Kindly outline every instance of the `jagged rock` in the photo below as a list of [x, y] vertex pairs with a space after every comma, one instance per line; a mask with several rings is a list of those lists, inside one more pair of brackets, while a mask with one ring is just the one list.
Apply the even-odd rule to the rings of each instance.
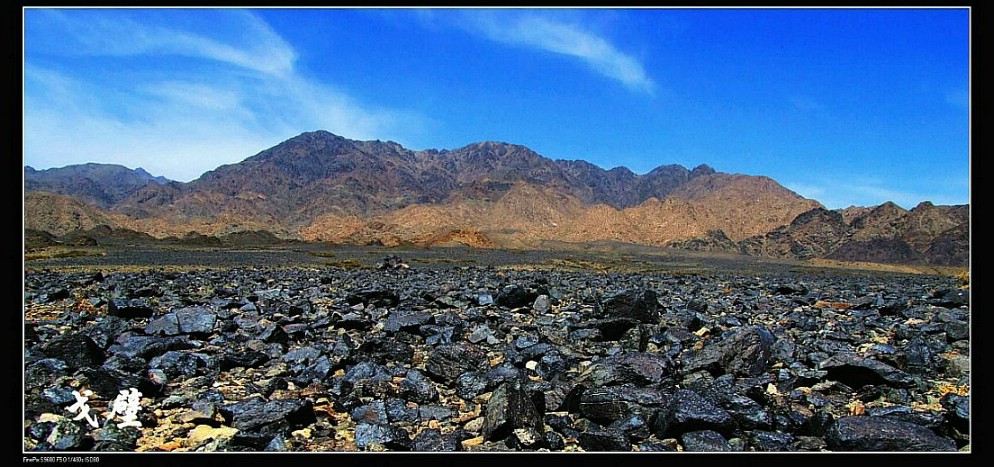
[[380, 445], [388, 449], [405, 451], [411, 449], [412, 443], [409, 434], [405, 429], [386, 424], [361, 422], [356, 425], [355, 430], [355, 443], [359, 448], [366, 449], [373, 447], [375, 445]]
[[[288, 451], [413, 449], [486, 451], [675, 450], [821, 451], [844, 445], [837, 420], [849, 414], [910, 424], [942, 438], [938, 448], [970, 449], [970, 336], [962, 331], [972, 318], [967, 304], [950, 309], [936, 304], [945, 291], [957, 288], [958, 278], [882, 273], [727, 271], [631, 274], [544, 270], [540, 272], [428, 262], [415, 273], [336, 269], [256, 268], [110, 274], [98, 282], [86, 274], [28, 271], [25, 275], [24, 394], [26, 450], [52, 451], [47, 439], [72, 402], [72, 388], [92, 388], [96, 408], [103, 408], [120, 390], [133, 387], [142, 392], [142, 437], [85, 427], [80, 446], [102, 450]], [[656, 324], [602, 315], [605, 296], [652, 289], [660, 314]], [[156, 310], [172, 310], [148, 317], [123, 318], [89, 310], [90, 299], [143, 290]], [[519, 307], [478, 305], [475, 298], [485, 290], [498, 291], [512, 283], [537, 297]], [[67, 286], [82, 312], [54, 315], [52, 303], [38, 303], [34, 297]], [[103, 357], [73, 366], [44, 352], [74, 341], [87, 353], [99, 349]], [[356, 291], [370, 288], [395, 292], [399, 301], [394, 309], [348, 300]], [[197, 424], [209, 429], [230, 428], [238, 431], [191, 446], [186, 439]], [[177, 312], [198, 308], [204, 323], [182, 328]], [[935, 402], [937, 382], [956, 382], [942, 388], [941, 409], [920, 410], [921, 404]], [[543, 294], [551, 299], [548, 311], [535, 303]], [[63, 348], [63, 358], [81, 357]]]
[[427, 377], [420, 371], [415, 368], [411, 368], [407, 373], [404, 379], [398, 383], [400, 395], [409, 401], [420, 403], [426, 403], [438, 401], [439, 394], [435, 387]]
[[658, 354], [642, 352], [630, 352], [606, 358], [592, 365], [578, 378], [577, 382], [588, 383], [594, 387], [628, 384], [653, 387], [665, 383], [674, 370], [674, 364], [670, 358]]
[[104, 352], [90, 337], [81, 333], [71, 333], [54, 338], [41, 347], [41, 351], [48, 357], [57, 359], [67, 364], [69, 368], [73, 369], [87, 367], [100, 367], [106, 359]]
[[448, 452], [461, 451], [462, 448], [460, 436], [456, 433], [451, 433], [444, 435], [437, 429], [426, 429], [419, 432], [414, 438], [411, 447], [411, 451], [434, 452]]
[[738, 376], [755, 376], [764, 373], [771, 363], [773, 346], [776, 340], [775, 336], [765, 328], [760, 326], [749, 326], [736, 329], [716, 342], [706, 345], [700, 350], [692, 353], [683, 359], [683, 368], [687, 371], [694, 371], [704, 369], [716, 374], [732, 374]]
[[486, 357], [477, 348], [457, 343], [441, 345], [432, 349], [425, 363], [425, 372], [428, 376], [447, 383], [455, 380], [465, 372], [476, 371], [486, 366]]
[[582, 432], [578, 439], [579, 445], [586, 451], [631, 451], [631, 443], [628, 436], [624, 431], [616, 429], [597, 429]]
[[683, 433], [680, 437], [681, 444], [684, 446], [684, 452], [715, 452], [736, 451], [732, 444], [719, 433], [711, 430], [697, 430]]
[[666, 404], [668, 400], [665, 394], [658, 390], [646, 388], [636, 388], [628, 386], [612, 386], [586, 389], [580, 395], [578, 403], [578, 412], [582, 416], [596, 422], [606, 424], [641, 413], [648, 407], [660, 407]]
[[827, 371], [826, 379], [838, 381], [853, 388], [859, 388], [867, 385], [886, 384], [895, 387], [909, 387], [915, 384], [911, 376], [887, 364], [871, 359], [862, 358], [853, 353], [846, 352], [835, 355], [819, 364], [819, 369]]
[[483, 429], [482, 429], [484, 440], [500, 440], [506, 438], [515, 428], [532, 428], [540, 431], [542, 427], [542, 417], [518, 381], [509, 381], [502, 384], [495, 390], [487, 403]]
[[708, 430], [729, 434], [736, 426], [734, 418], [725, 410], [704, 398], [694, 391], [682, 389], [675, 392], [666, 407], [659, 412], [653, 427], [653, 431], [659, 439], [677, 436], [691, 431]]
[[797, 439], [794, 436], [788, 433], [775, 432], [769, 431], [757, 430], [752, 432], [752, 435], [749, 439], [750, 445], [754, 447], [756, 451], [771, 452], [793, 451], [793, 445]]
[[825, 435], [825, 440], [829, 449], [835, 451], [892, 451], [899, 452], [906, 451], [925, 452], [956, 451], [956, 446], [953, 440], [938, 436], [933, 431], [915, 424], [886, 417], [851, 416], [838, 419], [828, 430]]
[[394, 306], [399, 303], [399, 295], [394, 291], [386, 289], [376, 286], [359, 289], [355, 291], [346, 298], [347, 302], [352, 305], [362, 304], [366, 306], [372, 305], [378, 307], [383, 307], [385, 308]]
[[383, 330], [394, 333], [403, 330], [408, 331], [418, 329], [423, 325], [432, 322], [432, 315], [425, 311], [404, 311], [399, 310], [391, 312], [388, 316], [383, 322]]
[[112, 298], [108, 304], [108, 312], [111, 316], [115, 316], [126, 319], [137, 318], [146, 318], [150, 317], [154, 314], [155, 310], [149, 298], [134, 298], [130, 299], [120, 298]]
[[306, 426], [315, 421], [315, 415], [310, 401], [304, 399], [292, 400], [271, 400], [267, 402], [261, 398], [252, 398], [244, 401], [222, 406], [219, 409], [227, 424], [241, 431], [256, 432], [263, 434], [269, 434], [288, 433], [290, 430]]
[[660, 318], [659, 307], [656, 293], [651, 289], [627, 291], [605, 298], [601, 304], [603, 314], [608, 317], [631, 319], [638, 322], [652, 324], [657, 324]]
[[537, 293], [519, 285], [514, 284], [502, 288], [498, 293], [495, 299], [496, 305], [511, 308], [517, 308], [529, 306], [539, 297]]

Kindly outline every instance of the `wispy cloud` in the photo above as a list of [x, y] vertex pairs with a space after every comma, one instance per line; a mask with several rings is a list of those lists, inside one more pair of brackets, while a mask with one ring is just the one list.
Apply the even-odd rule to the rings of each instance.
[[[183, 25], [178, 22], [167, 26], [150, 24], [116, 12], [111, 16], [100, 10], [38, 10], [37, 14], [50, 16], [51, 24], [62, 24], [66, 43], [80, 47], [70, 52], [87, 55], [124, 56], [156, 54], [195, 57], [222, 62], [263, 73], [280, 75], [292, 72], [296, 55], [291, 47], [263, 21], [248, 11], [229, 9], [201, 10], [189, 15], [199, 16], [200, 22], [213, 21], [217, 28], [209, 33], [219, 35], [228, 29], [225, 24], [237, 24], [239, 33], [227, 38], [213, 37], [206, 34], [183, 29]], [[152, 10], [136, 10], [135, 15], [143, 14], [153, 21], [165, 22], [169, 13]]]
[[[151, 173], [186, 182], [220, 165], [237, 162], [296, 134], [322, 128], [353, 139], [371, 139], [389, 135], [403, 124], [416, 126], [427, 119], [409, 112], [371, 107], [328, 84], [301, 74], [294, 66], [296, 51], [261, 19], [250, 12], [235, 10], [202, 10], [190, 15], [193, 25], [150, 9], [148, 18], [77, 11], [42, 10], [52, 30], [43, 35], [50, 53], [71, 56], [102, 69], [98, 77], [76, 70], [32, 63], [29, 55], [25, 61], [24, 159], [26, 165], [43, 168], [86, 162], [116, 163], [130, 167], [142, 166]], [[154, 73], [122, 66], [121, 61], [169, 62], [170, 66], [154, 65]]]
[[965, 110], [969, 108], [969, 92], [961, 89], [950, 91], [945, 94], [945, 100], [948, 104], [960, 109]]
[[578, 24], [544, 16], [536, 12], [517, 14], [505, 11], [498, 12], [485, 10], [467, 12], [465, 25], [493, 40], [504, 43], [534, 48], [577, 58], [598, 73], [621, 82], [628, 88], [651, 94], [655, 91], [656, 84], [648, 75], [642, 64], [635, 58], [621, 51], [613, 43]]
[[788, 98], [788, 100], [793, 107], [799, 110], [806, 111], [813, 111], [824, 110], [826, 107], [819, 102], [809, 97], [796, 95]]
[[[908, 191], [884, 187], [884, 180], [861, 180], [851, 182], [824, 184], [800, 182], [786, 182], [784, 186], [805, 198], [814, 199], [822, 203], [827, 209], [840, 209], [852, 206], [874, 206], [890, 201], [906, 209], [910, 209], [925, 201], [929, 201], [937, 205], [948, 205], [963, 204], [967, 201], [958, 199], [938, 193], [922, 191]], [[866, 204], [868, 200], [873, 200], [870, 205]]]

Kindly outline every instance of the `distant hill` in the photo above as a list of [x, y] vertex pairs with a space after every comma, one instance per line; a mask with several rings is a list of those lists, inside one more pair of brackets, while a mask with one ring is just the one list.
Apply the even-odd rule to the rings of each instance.
[[[322, 130], [301, 134], [235, 164], [221, 166], [188, 183], [173, 182], [119, 166], [92, 164], [39, 171], [25, 167], [26, 227], [58, 234], [68, 230], [92, 228], [94, 222], [163, 238], [219, 237], [245, 231], [270, 233], [284, 239], [346, 243], [395, 245], [407, 243], [421, 245], [459, 243], [481, 247], [535, 247], [551, 240], [576, 243], [610, 241], [799, 258], [871, 258], [918, 262], [957, 262], [969, 257], [962, 226], [968, 222], [968, 209], [922, 205], [906, 212], [891, 203], [875, 208], [852, 208], [843, 212], [828, 211], [817, 201], [800, 196], [767, 177], [721, 173], [703, 164], [692, 169], [666, 164], [640, 176], [621, 166], [607, 170], [581, 160], [551, 160], [521, 145], [489, 141], [470, 144], [454, 150], [409, 150], [394, 142], [350, 140]], [[67, 196], [81, 204], [39, 194], [45, 191]]]
[[107, 209], [115, 205], [149, 184], [162, 184], [170, 182], [167, 178], [153, 176], [141, 168], [131, 169], [120, 165], [88, 163], [58, 168], [38, 170], [26, 165], [24, 172], [24, 183], [25, 191], [42, 191], [71, 196], [100, 208]]

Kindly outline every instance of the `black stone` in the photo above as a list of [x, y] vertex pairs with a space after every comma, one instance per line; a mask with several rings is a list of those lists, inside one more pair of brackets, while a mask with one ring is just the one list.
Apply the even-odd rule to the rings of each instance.
[[722, 434], [712, 430], [700, 430], [683, 433], [679, 438], [684, 448], [684, 452], [727, 452], [736, 450]]
[[518, 381], [509, 381], [500, 385], [493, 393], [487, 404], [482, 432], [485, 440], [501, 440], [505, 438], [516, 428], [525, 428], [530, 427], [540, 431], [542, 427], [542, 417]]
[[661, 439], [675, 436], [692, 431], [707, 430], [715, 431], [725, 434], [731, 434], [736, 427], [735, 419], [725, 410], [691, 390], [682, 389], [676, 391], [668, 405], [658, 414], [653, 427], [654, 434]]
[[953, 440], [936, 435], [933, 431], [918, 425], [893, 419], [888, 417], [851, 416], [838, 419], [827, 431], [824, 438], [829, 448], [834, 451], [908, 451], [923, 452], [956, 451], [956, 445]]
[[362, 422], [356, 425], [355, 430], [355, 442], [358, 447], [362, 449], [366, 449], [375, 443], [392, 450], [406, 451], [411, 449], [412, 443], [409, 433], [405, 429], [387, 424], [382, 424]]

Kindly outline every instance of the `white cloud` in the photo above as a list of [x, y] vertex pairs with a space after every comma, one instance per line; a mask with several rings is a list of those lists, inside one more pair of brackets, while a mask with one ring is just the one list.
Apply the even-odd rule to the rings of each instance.
[[946, 93], [945, 100], [948, 104], [963, 110], [969, 109], [970, 102], [969, 97], [969, 91], [958, 89]]
[[[371, 107], [326, 84], [303, 75], [294, 69], [295, 50], [251, 12], [224, 11], [211, 37], [185, 30], [183, 22], [148, 24], [114, 15], [83, 18], [70, 14], [56, 14], [68, 32], [65, 55], [73, 55], [97, 64], [116, 64], [124, 58], [153, 62], [178, 56], [205, 59], [154, 71], [116, 67], [98, 77], [70, 69], [53, 69], [29, 62], [25, 63], [24, 163], [39, 169], [89, 162], [112, 163], [147, 169], [152, 174], [187, 182], [218, 166], [238, 162], [302, 132], [323, 129], [352, 139], [371, 139], [390, 135], [392, 130], [421, 126], [426, 118], [411, 113]], [[193, 19], [205, 21], [198, 10]]]
[[42, 9], [31, 13], [45, 16], [46, 24], [61, 30], [51, 32], [59, 34], [66, 53], [101, 56], [127, 56], [156, 54], [195, 57], [221, 62], [268, 74], [283, 75], [292, 71], [296, 55], [291, 47], [263, 21], [248, 11], [232, 9], [208, 9], [187, 13], [196, 19], [190, 24], [210, 22], [217, 28], [207, 30], [213, 35], [220, 36], [233, 27], [238, 32], [230, 37], [211, 37], [185, 29], [183, 22], [174, 22], [166, 26], [161, 24], [171, 22], [166, 15], [173, 13], [168, 9], [141, 9], [125, 12], [121, 10], [74, 10]]
[[810, 97], [802, 96], [792, 96], [787, 99], [796, 109], [804, 111], [811, 111], [824, 110], [825, 106]]
[[964, 204], [966, 201], [936, 193], [907, 191], [884, 187], [882, 181], [866, 179], [840, 183], [836, 181], [824, 184], [797, 182], [784, 183], [785, 187], [806, 198], [814, 199], [820, 202], [828, 209], [840, 209], [852, 206], [871, 207], [890, 201], [906, 209], [910, 209], [925, 201], [929, 201], [937, 205], [949, 205]]
[[578, 58], [600, 74], [619, 81], [629, 88], [652, 94], [655, 89], [655, 84], [638, 60], [622, 52], [607, 40], [586, 29], [579, 25], [545, 17], [533, 12], [520, 15], [505, 11], [498, 12], [488, 11], [473, 11], [468, 14], [470, 28], [481, 32], [490, 39], [500, 42], [537, 48], [542, 50]]

